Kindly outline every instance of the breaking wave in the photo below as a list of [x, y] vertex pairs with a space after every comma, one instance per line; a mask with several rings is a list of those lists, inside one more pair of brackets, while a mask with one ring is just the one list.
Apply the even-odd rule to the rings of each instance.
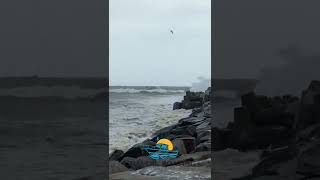
[[143, 89], [127, 88], [118, 88], [114, 89], [109, 89], [109, 92], [112, 93], [161, 93], [165, 94], [180, 93], [185, 93], [186, 89], [165, 89], [161, 88], [153, 89]]

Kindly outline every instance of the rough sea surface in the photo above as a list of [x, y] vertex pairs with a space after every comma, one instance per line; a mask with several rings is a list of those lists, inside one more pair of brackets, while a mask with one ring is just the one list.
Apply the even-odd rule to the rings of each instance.
[[109, 153], [116, 149], [126, 150], [133, 145], [151, 137], [152, 133], [164, 127], [166, 127], [175, 123], [180, 119], [188, 116], [192, 112], [189, 110], [172, 110], [174, 102], [181, 101], [187, 88], [183, 87], [111, 87], [109, 91]]
[[[25, 180], [30, 179], [34, 180], [59, 179], [73, 180], [78, 179], [105, 179], [106, 175], [105, 161], [107, 157], [106, 127], [102, 126], [106, 121], [106, 104], [105, 100], [101, 99], [94, 101], [87, 99], [78, 100], [73, 97], [83, 97], [92, 96], [101, 89], [83, 89], [75, 87], [67, 87], [57, 86], [53, 87], [39, 86], [31, 86], [33, 87], [5, 88], [0, 89], [0, 171], [1, 179], [10, 180]], [[54, 97], [60, 97], [69, 98], [66, 100], [58, 99]]]

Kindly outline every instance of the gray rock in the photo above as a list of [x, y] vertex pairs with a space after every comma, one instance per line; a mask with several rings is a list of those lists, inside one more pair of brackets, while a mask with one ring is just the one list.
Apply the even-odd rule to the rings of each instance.
[[123, 158], [128, 157], [136, 158], [142, 156], [148, 156], [148, 152], [143, 148], [147, 145], [154, 146], [156, 143], [152, 141], [148, 140], [147, 140], [142, 143], [137, 144], [132, 147], [126, 152], [124, 154], [119, 160], [121, 161]]

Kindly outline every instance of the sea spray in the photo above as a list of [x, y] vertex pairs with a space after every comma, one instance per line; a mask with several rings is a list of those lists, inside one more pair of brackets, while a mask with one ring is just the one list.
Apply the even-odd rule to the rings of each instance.
[[191, 87], [190, 91], [198, 92], [201, 91], [203, 92], [209, 88], [207, 87], [211, 87], [211, 79], [209, 79], [201, 76], [197, 78], [199, 82], [196, 82], [192, 83], [192, 87]]

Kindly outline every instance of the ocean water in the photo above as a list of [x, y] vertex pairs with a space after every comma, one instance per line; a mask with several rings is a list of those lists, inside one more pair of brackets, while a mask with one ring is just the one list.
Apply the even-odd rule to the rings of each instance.
[[172, 110], [174, 102], [181, 101], [185, 93], [188, 88], [184, 87], [118, 87], [114, 86], [109, 89], [109, 153], [116, 149], [126, 150], [135, 144], [143, 141], [147, 138], [151, 138], [152, 133], [164, 127], [174, 124], [180, 119], [188, 116], [192, 112], [189, 110]]

